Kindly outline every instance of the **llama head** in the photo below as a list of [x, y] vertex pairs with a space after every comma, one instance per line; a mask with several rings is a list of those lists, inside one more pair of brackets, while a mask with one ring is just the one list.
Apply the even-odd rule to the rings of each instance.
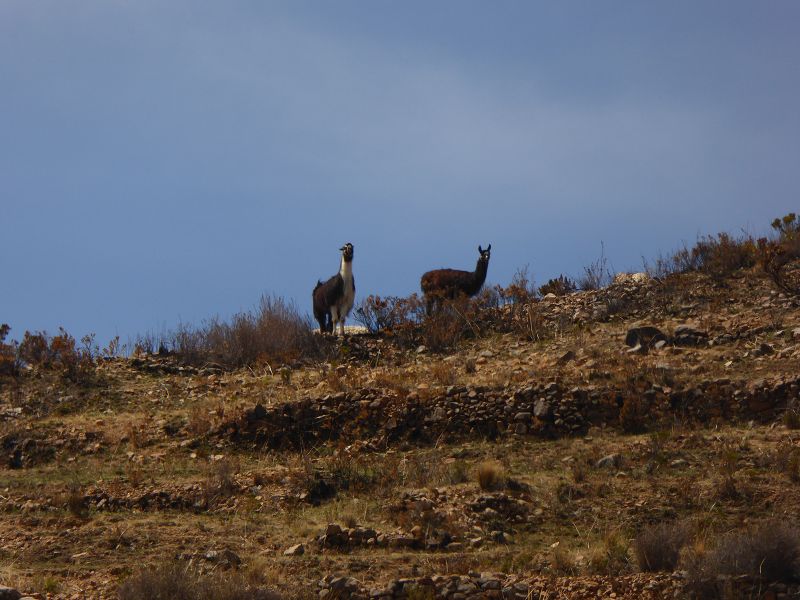
[[479, 245], [478, 249], [480, 254], [479, 261], [488, 264], [490, 258], [491, 244], [485, 249], [484, 249]]
[[354, 249], [352, 244], [348, 242], [342, 247], [339, 249], [342, 251], [342, 255], [345, 261], [348, 262], [352, 261], [354, 253]]

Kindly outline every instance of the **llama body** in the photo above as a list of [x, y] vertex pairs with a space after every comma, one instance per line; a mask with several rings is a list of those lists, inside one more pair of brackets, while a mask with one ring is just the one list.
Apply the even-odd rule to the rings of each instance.
[[452, 269], [439, 269], [426, 272], [421, 279], [421, 288], [426, 299], [426, 309], [429, 314], [435, 303], [442, 299], [451, 299], [463, 295], [470, 297], [478, 293], [485, 282], [490, 256], [491, 244], [484, 250], [480, 245], [478, 248], [480, 255], [474, 272]]
[[341, 335], [344, 335], [344, 323], [354, 304], [355, 292], [355, 284], [352, 270], [353, 246], [350, 242], [341, 248], [342, 254], [339, 272], [325, 282], [318, 281], [312, 293], [314, 316], [320, 326], [320, 333], [335, 333], [336, 326], [339, 325]]

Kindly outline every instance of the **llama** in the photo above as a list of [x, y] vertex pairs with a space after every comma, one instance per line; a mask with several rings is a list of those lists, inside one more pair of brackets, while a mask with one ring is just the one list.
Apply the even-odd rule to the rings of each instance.
[[335, 333], [336, 324], [340, 325], [340, 334], [344, 336], [344, 321], [353, 307], [355, 294], [355, 284], [352, 269], [352, 263], [354, 252], [353, 245], [348, 242], [341, 249], [342, 255], [339, 272], [325, 282], [318, 281], [312, 293], [314, 317], [319, 324], [321, 333]]
[[442, 298], [452, 299], [460, 295], [465, 295], [469, 297], [476, 295], [484, 284], [486, 278], [490, 256], [491, 244], [484, 250], [479, 244], [478, 248], [480, 255], [474, 272], [451, 269], [439, 269], [426, 272], [421, 279], [421, 288], [426, 299], [426, 310], [429, 315], [434, 305]]

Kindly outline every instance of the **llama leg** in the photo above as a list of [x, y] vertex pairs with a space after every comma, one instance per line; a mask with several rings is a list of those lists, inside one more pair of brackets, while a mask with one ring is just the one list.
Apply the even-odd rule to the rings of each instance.
[[330, 312], [332, 321], [331, 322], [331, 333], [336, 334], [336, 326], [339, 320], [339, 310], [335, 307], [331, 307]]

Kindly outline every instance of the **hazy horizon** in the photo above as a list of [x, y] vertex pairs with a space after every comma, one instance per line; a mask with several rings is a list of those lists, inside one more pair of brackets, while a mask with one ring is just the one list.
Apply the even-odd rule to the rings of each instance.
[[335, 273], [342, 243], [354, 243], [357, 302], [368, 294], [405, 295], [419, 290], [419, 275], [434, 267], [474, 268], [478, 245], [493, 244], [487, 282], [507, 284], [516, 270], [527, 265], [538, 285], [562, 273], [575, 277], [600, 254], [601, 244], [615, 270], [641, 270], [642, 260], [719, 231], [767, 234], [772, 219], [799, 209], [800, 83], [798, 76], [800, 5], [793, 2], [678, 2], [656, 7], [635, 2], [550, 4], [511, 2], [491, 6], [476, 2], [377, 4], [355, 1], [288, 3], [89, 0], [76, 4], [7, 0], [0, 5], [0, 133], [1, 273], [0, 318], [18, 339], [26, 329], [55, 332], [60, 324], [77, 337], [93, 331], [102, 345], [117, 334], [123, 339], [252, 308], [263, 293], [285, 297], [309, 314], [313, 283]]

